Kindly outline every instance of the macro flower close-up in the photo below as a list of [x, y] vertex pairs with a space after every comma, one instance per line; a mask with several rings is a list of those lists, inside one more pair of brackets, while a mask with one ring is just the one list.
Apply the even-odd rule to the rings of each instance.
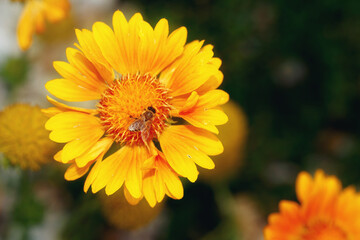
[[342, 183], [334, 176], [326, 176], [322, 170], [317, 170], [313, 178], [308, 172], [301, 172], [298, 176], [296, 182], [296, 192], [299, 203], [291, 201], [284, 200], [279, 203], [279, 213], [274, 213], [270, 215], [268, 219], [269, 223], [264, 230], [265, 240], [344, 240], [357, 239], [360, 234], [360, 195], [352, 186], [342, 189]]
[[39, 34], [45, 31], [47, 23], [48, 22], [53, 24], [62, 20], [67, 17], [70, 9], [70, 4], [68, 0], [11, 0], [14, 2], [20, 2], [25, 5], [19, 20], [17, 30], [18, 44], [22, 50], [27, 50], [31, 46], [34, 33]]
[[[96, 22], [90, 30], [75, 30], [78, 41], [77, 48], [66, 48], [68, 62], [54, 62], [54, 67], [63, 78], [52, 80], [46, 83], [46, 89], [57, 98], [71, 102], [98, 100], [93, 109], [66, 106], [49, 97], [49, 101], [55, 106], [44, 110], [51, 117], [44, 126], [51, 131], [49, 138], [58, 143], [66, 143], [63, 149], [54, 156], [56, 161], [71, 164], [65, 174], [66, 180], [74, 180], [88, 173], [84, 187], [85, 192], [91, 187], [94, 193], [103, 188], [109, 196], [124, 186], [124, 192], [129, 202], [135, 203], [143, 197], [153, 206], [164, 198], [165, 194], [172, 198], [179, 199], [183, 197], [183, 188], [179, 176], [195, 182], [198, 176], [197, 166], [208, 169], [214, 168], [214, 164], [209, 156], [220, 154], [223, 150], [223, 146], [216, 136], [218, 132], [216, 125], [227, 123], [227, 117], [219, 107], [229, 100], [227, 92], [217, 89], [223, 80], [223, 75], [219, 68], [222, 61], [214, 56], [212, 45], [204, 45], [204, 41], [192, 41], [186, 45], [187, 33], [186, 27], [181, 27], [170, 33], [167, 19], [161, 19], [153, 29], [138, 12], [128, 22], [121, 11], [116, 11], [113, 16], [113, 30], [103, 22]], [[113, 144], [119, 148], [115, 152], [104, 157]]]
[[336, 1], [301, 1], [227, 0], [222, 1], [126, 0], [0, 0], [0, 240], [167, 240], [356, 240], [360, 234], [360, 167], [360, 115], [358, 111], [360, 100], [360, 27], [360, 0]]

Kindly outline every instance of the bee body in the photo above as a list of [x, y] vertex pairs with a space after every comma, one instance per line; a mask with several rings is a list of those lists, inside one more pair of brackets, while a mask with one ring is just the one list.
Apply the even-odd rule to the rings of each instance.
[[151, 106], [149, 106], [144, 112], [129, 125], [128, 130], [134, 132], [141, 132], [141, 136], [144, 143], [147, 144], [149, 136], [150, 136], [151, 125], [156, 112], [156, 110]]

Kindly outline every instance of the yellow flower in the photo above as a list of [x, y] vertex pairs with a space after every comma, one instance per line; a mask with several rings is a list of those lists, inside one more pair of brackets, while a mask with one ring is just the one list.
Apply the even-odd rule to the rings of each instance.
[[265, 240], [345, 240], [358, 239], [360, 235], [360, 194], [356, 192], [355, 187], [348, 187], [342, 190], [341, 182], [334, 176], [326, 176], [323, 171], [319, 170], [315, 174], [314, 180], [307, 172], [301, 172], [298, 176], [296, 183], [296, 191], [300, 204], [290, 201], [281, 201], [279, 205], [280, 213], [271, 214], [269, 217], [269, 225], [264, 229]]
[[4, 109], [0, 114], [0, 151], [9, 159], [12, 164], [17, 165], [24, 169], [38, 170], [41, 165], [50, 161], [52, 156], [57, 150], [57, 144], [49, 140], [48, 136], [49, 132], [44, 127], [45, 123], [48, 118], [42, 113], [39, 107], [25, 104], [15, 104]]
[[25, 6], [18, 23], [17, 32], [18, 41], [19, 45], [22, 50], [27, 50], [32, 43], [32, 37], [34, 33], [40, 34], [45, 31], [46, 22], [55, 23], [64, 19], [67, 15], [70, 9], [70, 3], [66, 0], [20, 0], [20, 2], [24, 2]]
[[107, 196], [103, 194], [100, 194], [100, 199], [102, 211], [105, 218], [110, 224], [119, 229], [128, 230], [134, 230], [144, 226], [148, 224], [157, 217], [163, 208], [163, 204], [159, 204], [152, 208], [146, 201], [140, 201], [140, 203], [134, 206], [129, 204], [126, 199], [122, 191], [117, 191], [116, 193], [110, 196]]
[[[76, 30], [78, 40], [77, 49], [67, 48], [67, 57], [69, 62], [55, 62], [54, 67], [63, 78], [50, 81], [46, 84], [47, 90], [56, 97], [70, 102], [79, 101], [98, 100], [95, 110], [67, 106], [48, 98], [56, 107], [43, 110], [50, 115], [54, 115], [46, 124], [46, 129], [51, 130], [50, 139], [57, 142], [66, 143], [62, 151], [55, 155], [55, 160], [72, 164], [64, 175], [67, 180], [74, 180], [84, 175], [91, 168], [84, 185], [85, 193], [92, 185], [92, 191], [96, 192], [105, 187], [105, 191], [109, 196], [124, 186], [128, 202], [135, 204], [144, 196], [152, 207], [164, 198], [165, 194], [178, 200], [183, 197], [183, 189], [179, 176], [186, 177], [192, 182], [197, 181], [198, 173], [196, 165], [210, 169], [214, 168], [214, 164], [208, 155], [217, 155], [223, 151], [223, 146], [214, 134], [219, 133], [215, 125], [225, 124], [227, 117], [218, 106], [228, 101], [228, 94], [216, 88], [222, 83], [223, 76], [220, 70], [221, 60], [213, 57], [212, 45], [203, 46], [204, 41], [194, 41], [185, 45], [187, 34], [186, 28], [182, 27], [169, 34], [169, 27], [166, 19], [161, 19], [153, 29], [138, 12], [128, 22], [121, 11], [116, 11], [113, 16], [113, 29], [101, 22], [96, 22], [91, 30]], [[102, 160], [104, 156], [113, 143], [122, 148]], [[181, 118], [191, 124], [181, 125]]]

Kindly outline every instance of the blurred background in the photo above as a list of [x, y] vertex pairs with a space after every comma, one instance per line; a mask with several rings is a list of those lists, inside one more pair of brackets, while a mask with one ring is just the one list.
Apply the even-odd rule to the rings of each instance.
[[[0, 155], [0, 239], [147, 239], [260, 240], [269, 213], [278, 211], [278, 201], [284, 199], [295, 200], [295, 180], [298, 173], [303, 170], [313, 173], [318, 168], [324, 169], [326, 173], [337, 175], [345, 186], [360, 184], [360, 70], [360, 0], [341, 1], [333, 0], [299, 1], [273, 0], [197, 0], [193, 1], [157, 0], [73, 0], [69, 18], [48, 28], [44, 34], [34, 37], [34, 43], [27, 52], [20, 51], [16, 41], [16, 28], [23, 4], [6, 0], [0, 0], [0, 111], [13, 104], [22, 103], [48, 107], [44, 85], [47, 81], [59, 77], [51, 65], [54, 60], [66, 61], [65, 49], [76, 42], [74, 28], [90, 28], [95, 21], [103, 21], [110, 25], [113, 12], [119, 8], [128, 18], [138, 11], [153, 26], [163, 17], [168, 19], [171, 31], [181, 26], [188, 27], [188, 42], [199, 39], [214, 45], [215, 55], [223, 60], [221, 69], [225, 77], [221, 87], [231, 95], [231, 101], [223, 107], [229, 118], [229, 123], [220, 127], [220, 137], [225, 147], [225, 153], [214, 158], [216, 169], [212, 171], [201, 171], [199, 180], [193, 184], [183, 181], [185, 192], [183, 200], [169, 199], [154, 210], [144, 204], [134, 207], [128, 206], [119, 192], [110, 198], [83, 192], [84, 178], [68, 183], [63, 177], [65, 166], [54, 161], [42, 166], [38, 171], [24, 170], [10, 162], [8, 156]], [[0, 144], [6, 142], [5, 125], [0, 120]]]

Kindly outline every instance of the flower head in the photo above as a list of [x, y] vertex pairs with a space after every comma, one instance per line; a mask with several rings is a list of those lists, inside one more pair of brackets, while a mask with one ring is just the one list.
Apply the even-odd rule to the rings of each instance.
[[39, 169], [41, 165], [50, 161], [52, 156], [56, 151], [58, 149], [57, 144], [49, 140], [48, 136], [49, 132], [44, 127], [45, 123], [48, 118], [42, 113], [39, 107], [25, 104], [15, 104], [4, 109], [0, 114], [0, 152], [4, 153], [7, 158], [9, 159], [12, 164], [17, 165], [24, 169], [30, 169], [35, 170]]
[[67, 15], [70, 9], [70, 4], [68, 0], [12, 0], [15, 1], [23, 2], [25, 5], [18, 24], [17, 31], [18, 42], [21, 49], [26, 51], [32, 43], [32, 37], [34, 33], [40, 34], [45, 31], [46, 22], [55, 23], [64, 19]]
[[264, 229], [265, 240], [288, 240], [292, 239], [303, 240], [344, 240], [357, 239], [360, 233], [360, 196], [353, 187], [348, 187], [343, 190], [340, 181], [334, 176], [326, 176], [321, 170], [317, 170], [313, 179], [307, 172], [301, 172], [298, 177], [296, 183], [296, 191], [300, 204], [290, 201], [281, 201], [279, 205], [280, 213], [271, 214], [269, 217], [269, 225]]
[[[169, 34], [169, 27], [166, 19], [161, 19], [153, 29], [138, 12], [128, 22], [121, 11], [116, 11], [113, 17], [113, 29], [101, 22], [96, 22], [91, 30], [75, 30], [79, 43], [74, 45], [79, 49], [67, 48], [67, 57], [69, 62], [55, 62], [54, 67], [63, 78], [50, 81], [45, 85], [49, 92], [60, 99], [71, 102], [94, 100], [98, 101], [94, 109], [71, 107], [48, 98], [56, 106], [43, 111], [52, 116], [46, 124], [46, 129], [51, 130], [50, 139], [57, 142], [66, 143], [62, 151], [55, 155], [55, 160], [72, 164], [64, 175], [67, 180], [75, 180], [90, 171], [86, 179], [84, 188], [86, 192], [92, 185], [92, 191], [96, 192], [105, 187], [105, 191], [109, 196], [124, 186], [128, 202], [136, 203], [144, 196], [152, 207], [164, 198], [164, 194], [176, 199], [183, 198], [183, 189], [179, 176], [188, 178], [192, 182], [196, 181], [198, 174], [197, 166], [210, 169], [215, 167], [208, 155], [217, 155], [223, 151], [223, 146], [214, 134], [218, 133], [216, 126], [227, 122], [227, 117], [218, 106], [228, 101], [228, 94], [216, 88], [222, 83], [223, 76], [220, 70], [221, 60], [213, 57], [212, 45], [203, 46], [204, 41], [194, 41], [185, 45], [187, 34], [186, 28], [182, 27]], [[113, 144], [119, 149], [114, 154], [106, 154]], [[190, 124], [180, 124], [186, 121]]]

